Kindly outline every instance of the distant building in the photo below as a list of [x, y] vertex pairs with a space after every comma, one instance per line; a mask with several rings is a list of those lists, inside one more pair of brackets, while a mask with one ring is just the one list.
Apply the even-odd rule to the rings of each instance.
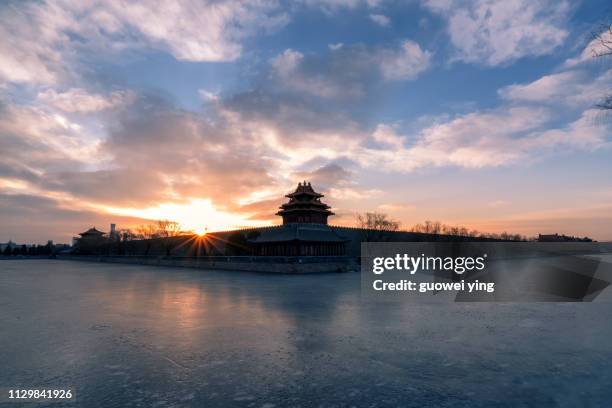
[[80, 237], [81, 242], [82, 240], [93, 239], [98, 239], [102, 238], [107, 234], [103, 232], [98, 230], [94, 227], [91, 228], [84, 232], [79, 234], [81, 238]]
[[539, 242], [593, 242], [592, 238], [585, 237], [581, 238], [572, 236], [561, 235], [556, 233], [554, 234], [539, 234], [538, 239]]
[[118, 235], [116, 229], [116, 224], [112, 223], [110, 226], [109, 239], [114, 241], [118, 239]]
[[9, 250], [12, 250], [19, 245], [15, 244], [17, 243], [12, 242], [12, 240], [7, 241], [9, 242], [4, 243], [0, 243], [0, 255], [7, 249], [5, 248], [9, 248]]
[[106, 234], [107, 233], [97, 230], [95, 226], [78, 235], [81, 237], [74, 239], [73, 237], [73, 243], [76, 252], [83, 254], [95, 253], [99, 249], [101, 245], [107, 241]]
[[281, 206], [276, 215], [282, 216], [284, 224], [280, 227], [262, 230], [259, 236], [249, 241], [253, 245], [254, 254], [264, 256], [340, 256], [346, 254], [346, 244], [348, 240], [338, 234], [326, 224], [328, 216], [334, 215], [329, 206], [320, 201], [323, 195], [315, 192], [310, 183], [299, 183], [294, 192], [286, 195], [289, 201]]

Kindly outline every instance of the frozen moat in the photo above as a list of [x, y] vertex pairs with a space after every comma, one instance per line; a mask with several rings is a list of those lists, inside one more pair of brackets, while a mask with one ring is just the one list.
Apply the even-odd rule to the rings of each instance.
[[612, 303], [543, 303], [521, 304], [472, 303], [405, 303], [374, 301], [360, 296], [360, 281], [358, 273], [296, 276], [269, 275], [47, 260], [0, 260], [0, 387], [71, 387], [76, 390], [78, 407], [204, 407], [243, 406], [247, 407], [326, 406], [547, 407], [612, 406]]

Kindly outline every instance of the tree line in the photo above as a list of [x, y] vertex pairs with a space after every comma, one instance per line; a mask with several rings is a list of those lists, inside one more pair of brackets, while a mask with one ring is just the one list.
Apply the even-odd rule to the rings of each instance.
[[181, 224], [177, 222], [163, 219], [149, 224], [142, 224], [133, 229], [119, 229], [117, 232], [117, 239], [121, 241], [143, 240], [150, 239], [172, 237], [182, 235], [191, 235], [195, 233], [192, 231], [186, 231], [182, 230]]
[[[422, 223], [418, 223], [405, 231], [419, 233], [438, 235], [447, 235], [476, 238], [484, 238], [502, 240], [522, 241], [533, 240], [535, 238], [529, 238], [520, 234], [514, 234], [506, 232], [498, 233], [486, 233], [473, 229], [457, 225], [450, 225], [435, 221], [426, 220]], [[361, 214], [357, 214], [357, 227], [368, 230], [385, 232], [386, 231], [399, 231], [401, 226], [399, 221], [391, 219], [388, 214], [376, 212], [368, 212]]]
[[1, 255], [6, 256], [48, 256], [54, 254], [54, 247], [49, 243], [45, 245], [34, 245], [28, 246], [24, 244], [22, 245], [11, 246], [7, 245], [2, 252]]

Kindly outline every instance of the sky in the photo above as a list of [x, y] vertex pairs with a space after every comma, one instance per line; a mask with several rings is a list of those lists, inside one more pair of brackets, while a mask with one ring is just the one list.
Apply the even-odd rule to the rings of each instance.
[[70, 242], [72, 236], [93, 226], [108, 232], [111, 221], [123, 229], [158, 219], [176, 220], [186, 229], [200, 232], [280, 223], [274, 214], [286, 195], [302, 180], [310, 181], [337, 213], [329, 223], [354, 226], [357, 212], [384, 212], [407, 228], [428, 219], [487, 232], [562, 233], [612, 241], [612, 118], [594, 107], [612, 87], [612, 61], [592, 57], [598, 46], [591, 37], [612, 14], [608, 1], [524, 0], [315, 0], [191, 1], [51, 0], [47, 1], [4, 1], [0, 10], [0, 242]]

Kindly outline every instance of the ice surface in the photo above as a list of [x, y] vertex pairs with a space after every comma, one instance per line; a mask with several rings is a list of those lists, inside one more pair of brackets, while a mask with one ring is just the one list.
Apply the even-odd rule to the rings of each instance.
[[316, 406], [450, 406], [485, 407], [610, 406], [612, 399], [612, 303], [544, 303], [520, 304], [472, 303], [401, 303], [361, 298], [359, 273], [291, 276], [48, 260], [0, 260], [0, 387], [74, 387], [79, 407], [210, 407], [233, 406], [257, 407]]

